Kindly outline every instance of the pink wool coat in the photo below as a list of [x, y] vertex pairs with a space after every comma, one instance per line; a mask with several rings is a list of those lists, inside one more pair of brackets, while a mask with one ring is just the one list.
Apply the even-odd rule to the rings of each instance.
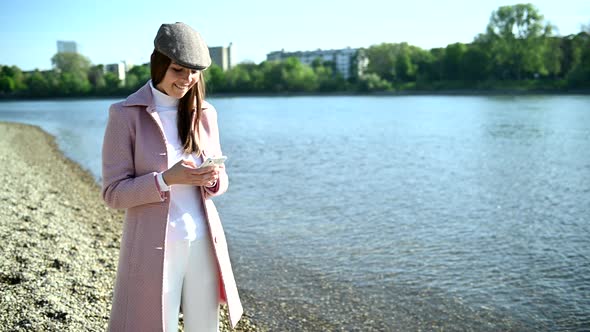
[[[169, 193], [160, 196], [155, 179], [156, 173], [167, 170], [166, 148], [162, 124], [156, 110], [150, 86], [146, 84], [124, 101], [113, 104], [110, 108], [102, 152], [103, 199], [109, 207], [126, 210], [119, 261], [108, 331], [118, 332], [127, 331], [164, 331], [163, 316], [163, 272], [165, 252], [165, 237], [167, 232], [169, 205]], [[194, 204], [203, 204], [209, 228], [209, 233], [217, 261], [220, 285], [220, 303], [228, 303], [230, 323], [235, 327], [243, 312], [232, 270], [225, 236], [219, 216], [211, 197], [224, 193], [228, 186], [228, 178], [225, 169], [221, 168], [217, 185], [212, 188], [201, 188], [201, 200]], [[196, 132], [196, 126], [200, 125], [200, 145], [204, 156], [221, 156], [216, 110], [209, 104], [204, 102], [200, 124], [193, 123]]]

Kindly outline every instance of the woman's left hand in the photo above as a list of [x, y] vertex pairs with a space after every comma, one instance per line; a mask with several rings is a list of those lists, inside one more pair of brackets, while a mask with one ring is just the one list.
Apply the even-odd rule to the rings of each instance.
[[162, 175], [165, 182], [169, 185], [181, 184], [199, 186], [213, 186], [219, 178], [219, 166], [212, 166], [200, 168], [197, 168], [194, 162], [189, 160], [180, 160], [168, 170], [164, 171]]
[[209, 167], [197, 168], [190, 171], [190, 174], [197, 178], [202, 179], [198, 185], [209, 187], [214, 186], [216, 182], [219, 178], [219, 166], [207, 166]]

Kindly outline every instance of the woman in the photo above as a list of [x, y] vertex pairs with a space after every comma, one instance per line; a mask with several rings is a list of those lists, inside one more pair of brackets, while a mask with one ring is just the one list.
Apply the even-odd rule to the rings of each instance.
[[232, 326], [241, 318], [242, 308], [234, 279], [222, 225], [211, 198], [225, 192], [228, 186], [228, 178], [223, 166], [197, 168], [206, 157], [221, 156], [216, 110], [204, 100], [205, 86], [202, 72], [211, 64], [208, 48], [199, 34], [185, 23], [161, 25], [154, 42], [155, 48], [151, 58], [151, 80], [124, 101], [111, 105], [102, 150], [103, 199], [109, 207], [126, 210], [120, 255], [109, 326], [109, 331], [177, 331], [179, 310], [182, 304], [185, 331], [217, 331], [219, 302], [227, 302]]

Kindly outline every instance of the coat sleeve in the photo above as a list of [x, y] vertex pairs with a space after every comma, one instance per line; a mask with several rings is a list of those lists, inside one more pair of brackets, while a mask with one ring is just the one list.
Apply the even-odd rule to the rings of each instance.
[[[206, 118], [208, 122], [209, 136], [207, 150], [209, 155], [216, 156], [222, 156], [223, 154], [221, 149], [217, 119], [217, 114], [215, 109], [213, 106], [209, 105]], [[219, 179], [214, 187], [204, 187], [206, 196], [207, 198], [221, 195], [227, 191], [229, 183], [228, 177], [224, 164], [220, 169]]]
[[104, 201], [109, 207], [117, 209], [125, 209], [145, 204], [163, 201], [156, 184], [156, 172], [136, 176], [134, 164], [134, 145], [135, 135], [124, 112], [115, 104], [109, 108], [109, 116], [104, 137], [102, 151], [102, 188], [101, 193]]

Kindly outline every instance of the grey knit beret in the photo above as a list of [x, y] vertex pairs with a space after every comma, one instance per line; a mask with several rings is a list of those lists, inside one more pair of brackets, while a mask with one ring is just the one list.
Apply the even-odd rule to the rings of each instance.
[[186, 24], [179, 22], [172, 24], [162, 24], [158, 31], [154, 41], [155, 49], [167, 56], [172, 60], [182, 66], [193, 69], [203, 70], [211, 65], [211, 60], [209, 50], [205, 42], [199, 33]]

